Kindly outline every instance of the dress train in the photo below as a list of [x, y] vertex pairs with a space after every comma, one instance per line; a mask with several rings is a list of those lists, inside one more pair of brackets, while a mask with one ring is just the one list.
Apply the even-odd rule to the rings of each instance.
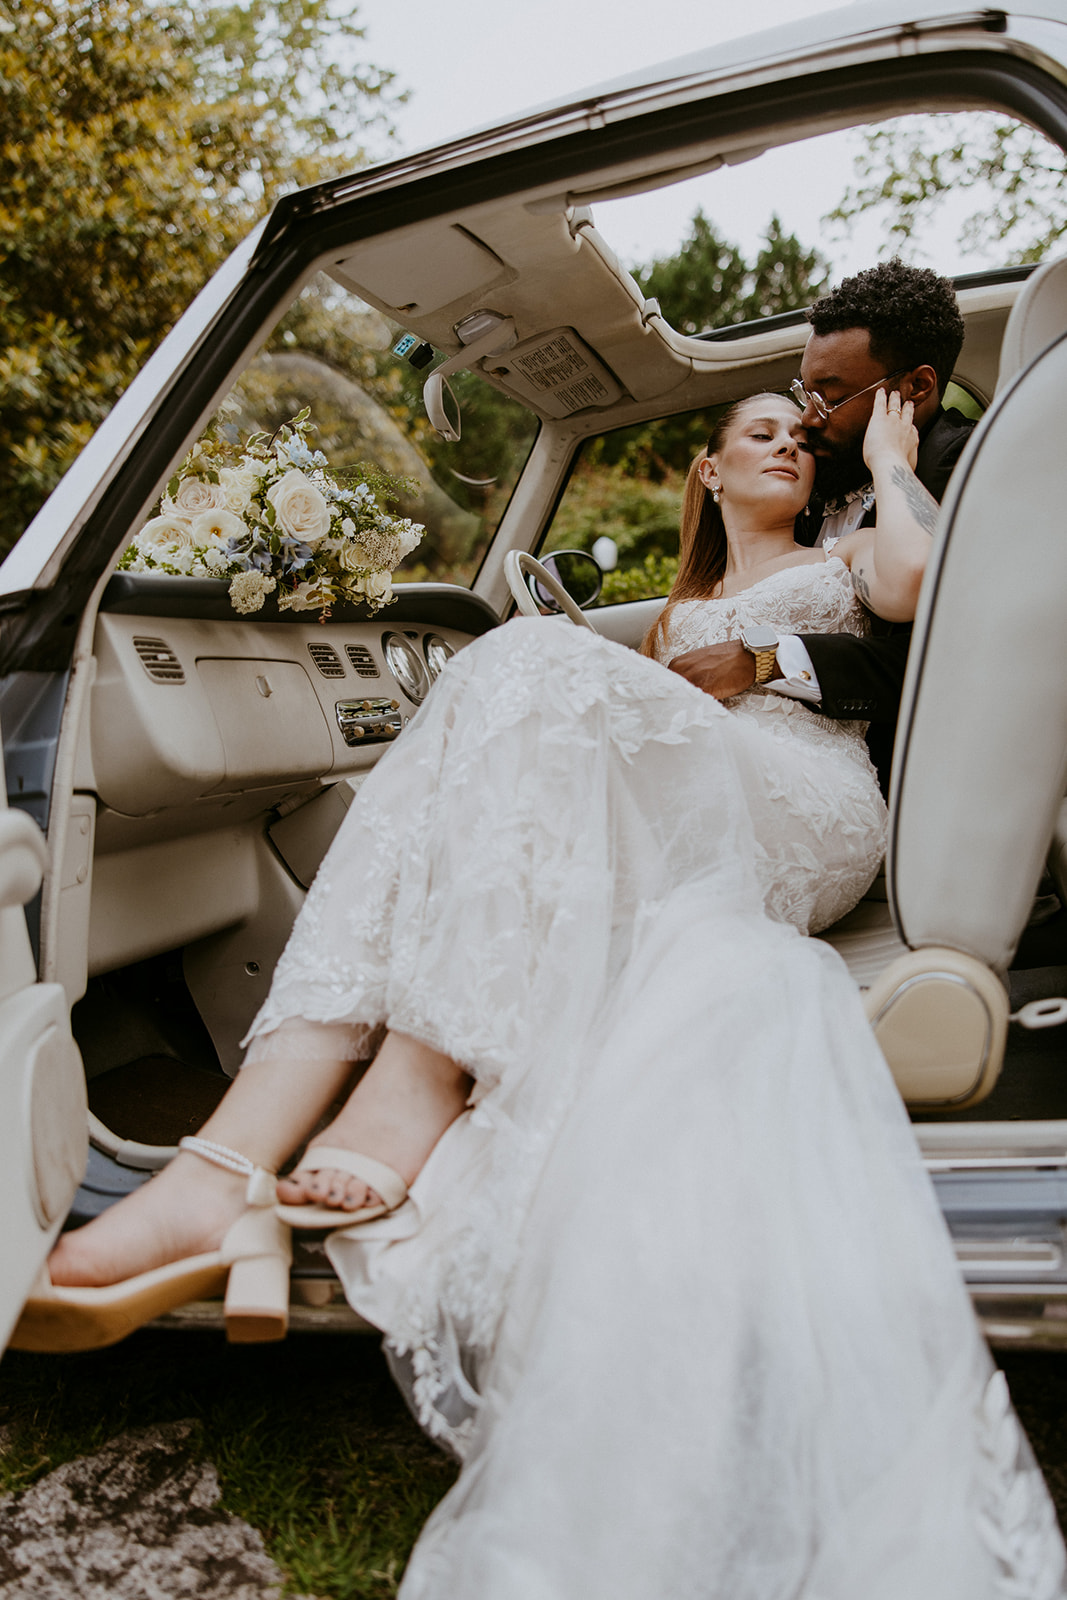
[[799, 931], [830, 920], [862, 893], [880, 858], [884, 812], [862, 747], [798, 706], [727, 710], [657, 664], [575, 628], [524, 620], [494, 631], [452, 661], [420, 713], [364, 786], [316, 881], [253, 1030], [256, 1053], [343, 1050], [355, 1060], [372, 1053], [385, 1026], [420, 1037], [461, 1061], [477, 1080], [471, 1107], [445, 1134], [397, 1214], [332, 1236], [327, 1247], [353, 1305], [384, 1330], [393, 1367], [423, 1426], [466, 1461], [459, 1481], [425, 1527], [401, 1587], [404, 1600], [974, 1600], [1063, 1597], [1065, 1562], [1051, 1504], [980, 1338], [907, 1118], [840, 959]]

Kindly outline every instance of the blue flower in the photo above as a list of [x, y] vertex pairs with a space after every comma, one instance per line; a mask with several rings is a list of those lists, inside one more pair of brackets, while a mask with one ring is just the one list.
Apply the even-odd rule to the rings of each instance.
[[239, 566], [240, 570], [247, 571], [253, 568], [262, 572], [270, 573], [272, 563], [272, 556], [268, 546], [259, 536], [254, 536], [249, 540], [236, 538], [229, 542], [228, 553], [231, 564]]
[[[291, 464], [297, 467], [310, 467], [317, 464], [316, 456], [313, 456], [306, 443], [299, 435], [293, 435], [280, 446], [279, 453], [284, 452]], [[325, 464], [325, 457], [321, 459]]]
[[279, 553], [282, 563], [282, 571], [287, 575], [304, 571], [313, 562], [313, 552], [307, 544], [295, 538], [285, 537], [279, 541]]

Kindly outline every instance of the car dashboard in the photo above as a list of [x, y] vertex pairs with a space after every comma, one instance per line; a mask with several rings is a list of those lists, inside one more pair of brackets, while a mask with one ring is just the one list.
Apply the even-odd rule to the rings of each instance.
[[[448, 658], [499, 621], [489, 605], [467, 591], [444, 584], [398, 585], [394, 601], [376, 614], [347, 604], [320, 622], [317, 611], [234, 614], [222, 581], [120, 574], [110, 580], [97, 618], [94, 642], [95, 676], [79, 740], [57, 926], [57, 976], [75, 1002], [91, 980], [171, 952], [182, 952], [187, 978], [226, 1071], [237, 1069], [240, 1043], [302, 899], [360, 783], [412, 717]], [[236, 943], [241, 984], [229, 986], [216, 970], [225, 948]]]

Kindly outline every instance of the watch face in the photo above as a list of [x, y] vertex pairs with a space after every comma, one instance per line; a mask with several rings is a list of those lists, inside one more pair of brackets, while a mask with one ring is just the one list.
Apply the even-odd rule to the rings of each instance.
[[742, 642], [749, 651], [756, 651], [776, 648], [778, 643], [778, 636], [775, 630], [767, 624], [744, 626], [741, 634]]

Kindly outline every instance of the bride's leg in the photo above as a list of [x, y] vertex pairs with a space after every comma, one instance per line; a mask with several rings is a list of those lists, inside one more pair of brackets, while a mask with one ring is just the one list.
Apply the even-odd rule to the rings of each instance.
[[[181, 1152], [152, 1180], [86, 1226], [60, 1237], [49, 1263], [53, 1283], [91, 1285], [115, 1283], [153, 1267], [217, 1248], [226, 1230], [244, 1208], [246, 1180], [186, 1152]], [[306, 1137], [347, 1085], [353, 1070], [351, 1061], [325, 1059], [292, 1061], [280, 1055], [248, 1062], [199, 1134], [236, 1150], [270, 1170], [276, 1169]]]
[[[418, 1040], [400, 1033], [388, 1033], [374, 1062], [360, 1080], [338, 1117], [315, 1139], [316, 1144], [335, 1146], [373, 1157], [394, 1169], [410, 1185], [440, 1137], [465, 1107], [472, 1079], [454, 1060]], [[352, 1211], [378, 1198], [363, 1182], [333, 1169], [326, 1168], [279, 1181], [279, 1200], [289, 1204], [311, 1203]]]

